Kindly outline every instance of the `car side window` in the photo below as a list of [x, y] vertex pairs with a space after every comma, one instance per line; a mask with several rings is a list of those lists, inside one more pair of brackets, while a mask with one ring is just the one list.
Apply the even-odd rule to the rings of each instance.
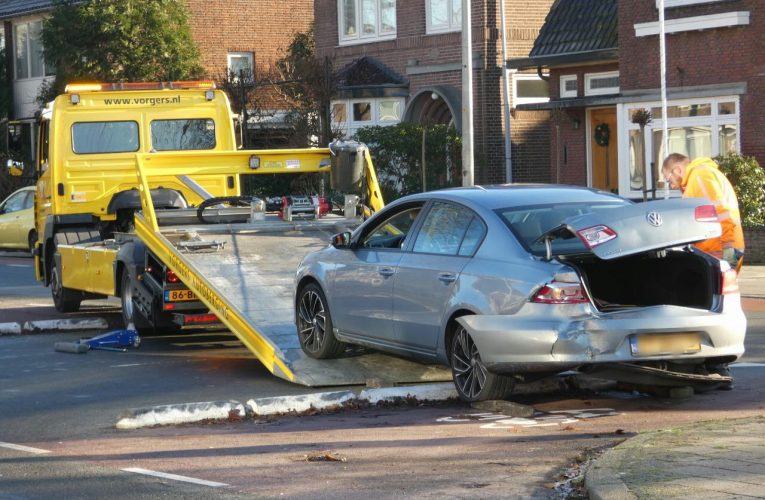
[[398, 212], [377, 225], [362, 238], [360, 246], [363, 248], [382, 248], [399, 250], [404, 246], [404, 242], [415, 221], [421, 210], [421, 204]]
[[[461, 253], [461, 247], [475, 216], [470, 210], [450, 203], [435, 202], [426, 217], [415, 241], [414, 252], [447, 255], [471, 255], [481, 238], [475, 240], [475, 233], [471, 237], [474, 241], [472, 250], [469, 240], [465, 246], [465, 254]], [[482, 231], [484, 226], [480, 225]]]
[[482, 241], [486, 231], [484, 224], [480, 221], [478, 217], [474, 216], [469, 225], [459, 249], [458, 255], [463, 256], [472, 256], [475, 252]]
[[24, 209], [28, 209], [33, 208], [35, 193], [34, 191], [26, 191], [27, 195], [24, 201], [23, 208]]
[[24, 201], [26, 197], [27, 193], [25, 190], [20, 192], [16, 193], [7, 199], [6, 203], [3, 206], [3, 213], [10, 213], [18, 211], [24, 209]]

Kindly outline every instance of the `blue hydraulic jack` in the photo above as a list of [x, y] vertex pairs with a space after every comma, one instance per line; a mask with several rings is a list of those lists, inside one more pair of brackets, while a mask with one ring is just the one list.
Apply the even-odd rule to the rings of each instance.
[[128, 328], [126, 329], [116, 330], [109, 332], [87, 339], [82, 339], [76, 342], [57, 342], [54, 347], [55, 350], [61, 352], [84, 353], [91, 349], [96, 350], [104, 350], [120, 352], [126, 352], [128, 347], [139, 348], [141, 340], [135, 329]]

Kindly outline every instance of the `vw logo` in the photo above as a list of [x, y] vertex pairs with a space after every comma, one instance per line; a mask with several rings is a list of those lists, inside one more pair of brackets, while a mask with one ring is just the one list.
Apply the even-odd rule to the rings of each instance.
[[649, 224], [650, 224], [655, 227], [659, 227], [663, 224], [663, 220], [661, 216], [658, 212], [652, 211], [648, 213], [647, 212], [646, 219]]

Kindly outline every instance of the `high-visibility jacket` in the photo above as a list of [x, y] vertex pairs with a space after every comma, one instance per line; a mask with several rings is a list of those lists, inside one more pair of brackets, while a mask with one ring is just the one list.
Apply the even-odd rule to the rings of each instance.
[[745, 248], [740, 213], [736, 196], [731, 183], [719, 169], [717, 163], [710, 158], [703, 157], [695, 159], [687, 165], [681, 184], [684, 197], [705, 197], [711, 201], [715, 208], [722, 227], [722, 233], [720, 237], [706, 240], [695, 244], [698, 248], [708, 253], [719, 254], [726, 248], [733, 248], [742, 252]]

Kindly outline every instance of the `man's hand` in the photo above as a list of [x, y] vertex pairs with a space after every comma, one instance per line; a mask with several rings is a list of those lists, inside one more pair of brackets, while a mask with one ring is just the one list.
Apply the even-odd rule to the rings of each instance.
[[738, 263], [738, 259], [736, 257], [734, 248], [724, 248], [722, 256], [723, 260], [729, 263], [729, 264], [732, 269], [736, 269]]

